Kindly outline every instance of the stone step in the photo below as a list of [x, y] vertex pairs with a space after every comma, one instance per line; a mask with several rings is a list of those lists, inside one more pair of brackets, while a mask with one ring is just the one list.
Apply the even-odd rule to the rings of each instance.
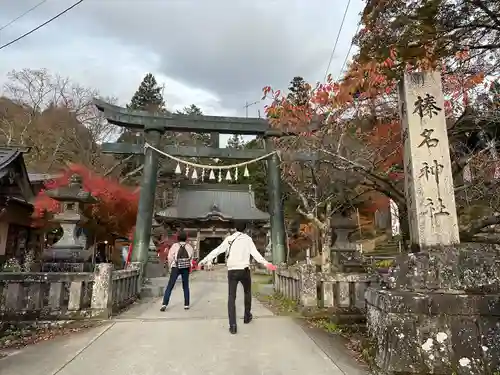
[[399, 251], [399, 247], [396, 245], [384, 245], [380, 246], [381, 245], [377, 246], [374, 249], [375, 252], [380, 251], [394, 251], [398, 252]]
[[400, 243], [396, 242], [389, 241], [387, 242], [380, 243], [375, 246], [375, 251], [377, 251], [379, 249], [396, 249], [398, 252], [399, 248], [399, 244]]
[[375, 255], [379, 256], [388, 255], [395, 255], [399, 254], [399, 249], [396, 247], [388, 247], [386, 248], [376, 248], [372, 251], [364, 253], [366, 254], [364, 255]]
[[365, 256], [380, 257], [392, 257], [396, 256], [400, 254], [398, 251], [374, 251], [376, 252], [372, 252], [364, 254]]

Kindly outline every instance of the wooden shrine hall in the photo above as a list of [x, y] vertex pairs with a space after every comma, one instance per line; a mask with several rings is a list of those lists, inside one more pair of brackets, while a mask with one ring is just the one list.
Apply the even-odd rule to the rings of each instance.
[[[155, 214], [155, 218], [165, 229], [174, 230], [182, 228], [188, 233], [188, 237], [195, 251], [195, 259], [201, 259], [222, 242], [237, 222], [246, 222], [259, 250], [264, 253], [267, 231], [270, 215], [258, 209], [255, 204], [255, 197], [250, 185], [242, 184], [194, 184], [181, 186], [176, 190], [172, 206]], [[218, 264], [225, 262], [224, 253], [217, 260]]]

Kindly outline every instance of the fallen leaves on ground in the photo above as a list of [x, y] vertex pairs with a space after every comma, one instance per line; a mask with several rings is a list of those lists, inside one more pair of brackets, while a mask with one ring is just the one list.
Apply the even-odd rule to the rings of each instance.
[[79, 332], [83, 330], [97, 326], [101, 322], [89, 322], [62, 321], [58, 322], [12, 323], [0, 323], [0, 359], [2, 356], [1, 350], [14, 349], [19, 349], [28, 345], [37, 343], [42, 341], [46, 341], [54, 338], [72, 333]]

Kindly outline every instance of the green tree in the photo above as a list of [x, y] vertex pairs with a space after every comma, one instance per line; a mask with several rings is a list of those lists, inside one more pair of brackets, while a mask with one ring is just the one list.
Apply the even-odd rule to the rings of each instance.
[[[148, 111], [149, 112], [165, 112], [165, 104], [162, 92], [164, 88], [158, 84], [153, 74], [147, 73], [143, 80], [134, 94], [130, 102], [127, 106], [128, 109]], [[123, 167], [120, 174], [122, 182], [129, 180], [134, 184], [139, 183], [135, 177], [139, 176], [143, 166], [144, 158], [142, 155], [138, 155], [130, 156], [124, 155], [117, 157], [123, 161]], [[135, 144], [144, 144], [144, 133], [129, 129], [125, 129], [118, 139], [118, 142], [123, 142]]]
[[305, 81], [303, 77], [297, 76], [292, 79], [288, 88], [289, 92], [287, 96], [288, 100], [295, 106], [304, 106], [308, 105], [309, 101], [309, 95], [310, 89], [309, 84]]
[[130, 109], [141, 110], [152, 112], [165, 111], [165, 104], [162, 93], [164, 88], [165, 87], [159, 86], [153, 74], [148, 73], [144, 78], [139, 87], [133, 96], [130, 103], [130, 104], [126, 107]]
[[[185, 145], [195, 145], [199, 146], [202, 145], [209, 146], [211, 143], [210, 134], [192, 132], [194, 133], [178, 133], [175, 138], [178, 144]], [[176, 114], [179, 114], [191, 116], [203, 116], [203, 112], [199, 107], [194, 104], [188, 105], [181, 110], [176, 111]]]
[[[268, 211], [269, 196], [268, 191], [267, 160], [257, 162], [248, 165], [249, 177], [245, 182], [251, 184], [254, 192], [257, 207], [266, 212]], [[298, 204], [298, 200], [293, 196], [295, 195], [289, 193], [286, 185], [282, 184], [281, 191], [282, 189], [282, 199], [284, 204], [285, 216], [290, 217], [296, 216], [296, 208]], [[263, 150], [263, 142], [261, 138], [256, 138], [245, 143], [243, 148], [251, 150], [258, 149]]]
[[245, 143], [241, 135], [239, 134], [234, 134], [228, 139], [227, 144], [227, 148], [236, 149], [243, 149], [245, 145]]
[[203, 112], [202, 111], [199, 107], [194, 104], [189, 105], [191, 106], [187, 106], [185, 107], [180, 111], [175, 112], [178, 114], [182, 114], [196, 116], [203, 116]]

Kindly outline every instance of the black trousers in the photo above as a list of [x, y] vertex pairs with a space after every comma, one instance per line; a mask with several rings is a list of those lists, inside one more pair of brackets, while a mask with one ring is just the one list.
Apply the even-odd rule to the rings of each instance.
[[251, 303], [252, 299], [251, 288], [251, 274], [249, 267], [241, 270], [228, 270], [228, 308], [229, 326], [236, 326], [236, 310], [235, 303], [238, 283], [241, 282], [243, 286], [244, 292], [244, 316], [249, 317], [251, 313]]

